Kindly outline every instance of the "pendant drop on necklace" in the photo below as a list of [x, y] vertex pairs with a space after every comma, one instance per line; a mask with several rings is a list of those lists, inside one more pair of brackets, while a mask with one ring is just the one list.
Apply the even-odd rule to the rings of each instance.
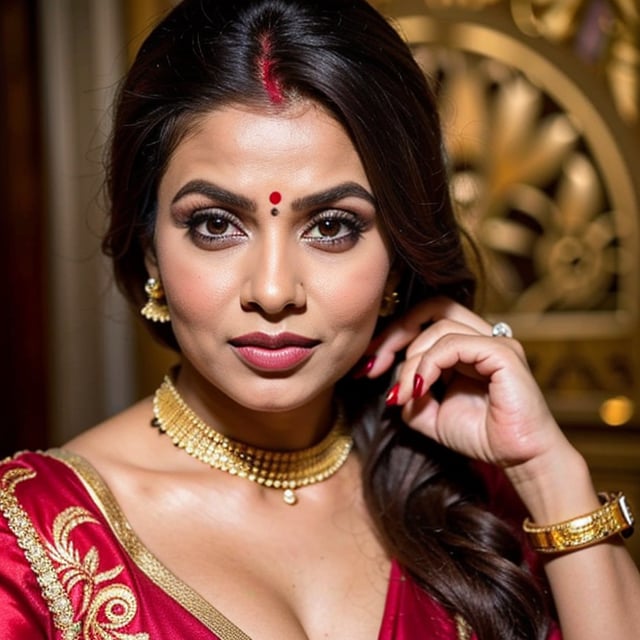
[[286, 489], [283, 494], [283, 499], [286, 504], [291, 505], [295, 505], [298, 501], [297, 495], [296, 494], [294, 490], [290, 489]]

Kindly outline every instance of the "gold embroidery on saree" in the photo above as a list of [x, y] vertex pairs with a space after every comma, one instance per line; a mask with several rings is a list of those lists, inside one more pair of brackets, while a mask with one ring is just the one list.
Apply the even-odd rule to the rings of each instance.
[[123, 566], [119, 565], [107, 571], [99, 572], [99, 555], [97, 549], [92, 546], [83, 558], [74, 545], [70, 537], [75, 528], [87, 523], [98, 524], [97, 520], [82, 507], [68, 507], [55, 518], [53, 526], [53, 543], [47, 543], [50, 556], [57, 565], [57, 569], [61, 582], [69, 594], [75, 586], [82, 586], [82, 598], [78, 614], [83, 621], [84, 637], [114, 640], [148, 640], [148, 633], [127, 634], [119, 631], [132, 622], [138, 610], [137, 601], [132, 591], [125, 585], [115, 583], [100, 588], [101, 583], [117, 578], [122, 572]]
[[[116, 578], [124, 571], [122, 565], [100, 572], [100, 557], [96, 548], [92, 546], [83, 557], [71, 539], [72, 531], [84, 524], [98, 524], [97, 520], [86, 510], [80, 507], [69, 507], [56, 516], [52, 527], [53, 541], [46, 541], [44, 546], [24, 510], [19, 504], [12, 490], [18, 482], [35, 477], [35, 472], [23, 469], [15, 469], [7, 472], [3, 478], [1, 496], [12, 505], [8, 516], [2, 501], [0, 504], [21, 547], [26, 548], [25, 554], [39, 582], [57, 628], [63, 632], [64, 640], [149, 640], [148, 633], [125, 633], [124, 628], [132, 622], [138, 610], [138, 605], [135, 595], [126, 585], [116, 583], [100, 586]], [[78, 611], [74, 614], [69, 594], [76, 588], [82, 590]], [[16, 528], [11, 526], [12, 517]]]
[[467, 622], [459, 613], [454, 616], [456, 627], [457, 636], [458, 640], [470, 640], [473, 632], [471, 628]]
[[16, 485], [21, 482], [35, 477], [36, 472], [23, 468], [15, 468], [7, 471], [0, 481], [0, 509], [3, 513], [11, 530], [31, 567], [40, 586], [42, 594], [53, 617], [55, 627], [61, 631], [64, 640], [75, 640], [80, 635], [80, 623], [75, 622], [72, 604], [59, 580], [54, 566], [44, 549], [39, 536], [25, 511], [21, 506], [14, 494]]
[[135, 563], [150, 579], [172, 598], [179, 603], [205, 626], [223, 640], [252, 640], [249, 636], [166, 568], [142, 543], [133, 531], [110, 490], [96, 471], [85, 459], [62, 449], [52, 449], [47, 452], [50, 456], [62, 461], [75, 472], [109, 523], [112, 530]]

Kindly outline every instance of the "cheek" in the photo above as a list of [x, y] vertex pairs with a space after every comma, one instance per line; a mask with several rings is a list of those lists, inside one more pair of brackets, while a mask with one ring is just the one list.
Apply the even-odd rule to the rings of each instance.
[[374, 268], [363, 268], [340, 274], [338, 278], [325, 280], [324, 317], [333, 340], [331, 365], [334, 369], [336, 379], [342, 378], [356, 365], [370, 344], [378, 318], [380, 303], [386, 282], [388, 271], [385, 267], [385, 261], [381, 260], [381, 265]]
[[367, 330], [372, 332], [378, 317], [378, 313], [388, 274], [388, 261], [382, 258], [378, 263], [353, 269], [337, 274], [335, 278], [325, 279], [323, 285], [326, 299], [331, 304], [327, 315], [332, 318], [336, 326], [358, 333]]
[[346, 326], [353, 325], [358, 326], [369, 323], [376, 318], [379, 310], [383, 284], [379, 286], [361, 279], [354, 287], [342, 286], [338, 289], [333, 297], [337, 301], [332, 314], [336, 321]]
[[173, 259], [170, 264], [166, 263], [162, 274], [163, 284], [171, 310], [172, 320], [179, 322], [199, 323], [200, 320], [208, 321], [209, 326], [216, 311], [221, 309], [225, 301], [232, 295], [237, 292], [237, 285], [231, 269], [216, 269], [209, 264], [205, 266], [197, 261], [179, 260]]

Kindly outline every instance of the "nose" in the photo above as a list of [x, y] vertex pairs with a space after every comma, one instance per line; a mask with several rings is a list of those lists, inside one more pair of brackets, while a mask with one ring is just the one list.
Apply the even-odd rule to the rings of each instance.
[[241, 303], [244, 309], [260, 310], [267, 315], [277, 315], [286, 310], [300, 310], [306, 305], [306, 296], [301, 277], [301, 264], [296, 258], [295, 248], [290, 246], [285, 238], [274, 235], [256, 243], [246, 255], [246, 277], [241, 293]]

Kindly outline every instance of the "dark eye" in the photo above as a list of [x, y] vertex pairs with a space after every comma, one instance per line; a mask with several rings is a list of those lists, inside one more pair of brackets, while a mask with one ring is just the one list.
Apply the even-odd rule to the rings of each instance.
[[359, 216], [350, 212], [341, 210], [328, 210], [323, 212], [318, 216], [312, 219], [303, 236], [306, 241], [317, 245], [321, 248], [334, 250], [344, 248], [348, 248], [356, 243], [361, 233], [365, 230], [366, 224]]
[[330, 238], [334, 238], [338, 236], [342, 230], [346, 225], [342, 221], [334, 219], [325, 219], [320, 221], [317, 225], [318, 232], [321, 236]]
[[221, 247], [245, 237], [245, 234], [236, 218], [230, 212], [219, 210], [201, 210], [194, 213], [190, 219], [186, 223], [189, 230], [189, 233], [195, 243], [201, 245], [207, 245], [214, 248]]
[[213, 215], [204, 222], [200, 224], [198, 230], [203, 230], [206, 234], [217, 235], [222, 235], [227, 232], [230, 226], [230, 222], [222, 216], [217, 215]]

